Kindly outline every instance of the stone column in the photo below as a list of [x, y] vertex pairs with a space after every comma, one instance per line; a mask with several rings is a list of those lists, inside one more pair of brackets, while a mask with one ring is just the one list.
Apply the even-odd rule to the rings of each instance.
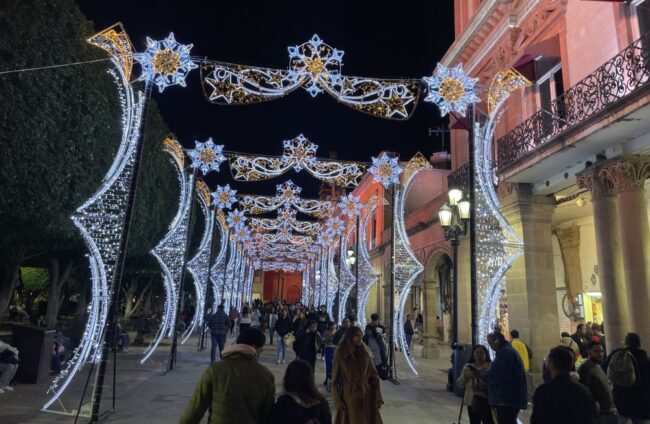
[[590, 190], [594, 221], [598, 267], [602, 297], [605, 332], [609, 351], [622, 346], [625, 333], [630, 330], [630, 321], [626, 290], [621, 243], [621, 235], [618, 223], [618, 213], [613, 185], [599, 176], [600, 167], [586, 170], [577, 175], [577, 182], [579, 187]]
[[643, 342], [648, 343], [650, 338], [650, 226], [648, 219], [644, 185], [645, 180], [650, 176], [650, 157], [635, 156], [631, 157], [626, 156], [601, 166], [600, 175], [612, 183], [617, 194], [616, 199], [621, 237], [622, 251], [628, 303], [630, 309], [631, 325], [630, 330], [639, 334]]
[[422, 355], [425, 358], [439, 358], [438, 339], [436, 327], [436, 291], [435, 282], [425, 280], [423, 283], [424, 301], [422, 308], [424, 320], [423, 348]]
[[538, 359], [531, 362], [531, 372], [536, 374], [541, 373], [542, 362], [540, 359], [559, 342], [559, 325], [555, 283], [551, 228], [554, 205], [553, 199], [546, 196], [536, 196], [532, 194], [531, 186], [527, 184], [518, 184], [513, 191], [511, 197], [505, 202], [504, 215], [516, 231], [521, 235], [524, 242], [524, 254], [513, 265], [506, 275], [506, 286], [508, 301], [509, 321], [510, 329], [518, 329], [522, 339], [528, 343]]

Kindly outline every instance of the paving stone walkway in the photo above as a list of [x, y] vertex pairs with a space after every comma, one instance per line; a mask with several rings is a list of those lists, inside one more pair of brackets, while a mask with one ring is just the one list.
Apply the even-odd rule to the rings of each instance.
[[[179, 351], [177, 366], [171, 373], [165, 375], [164, 371], [170, 345], [163, 345], [152, 356], [152, 360], [141, 365], [142, 348], [134, 348], [128, 353], [118, 353], [117, 390], [115, 401], [115, 410], [111, 412], [113, 378], [110, 364], [101, 408], [105, 415], [102, 423], [177, 423], [202, 373], [209, 363], [209, 350], [197, 352], [197, 338], [191, 338]], [[380, 411], [385, 423], [413, 424], [436, 423], [456, 424], [461, 400], [445, 390], [447, 378], [446, 372], [449, 362], [449, 347], [441, 345], [441, 359], [418, 359], [419, 376], [414, 375], [406, 366], [399, 353], [397, 359], [399, 386], [386, 381], [381, 383], [385, 404]], [[50, 412], [41, 412], [40, 408], [46, 399], [45, 393], [49, 384], [45, 382], [37, 385], [18, 385], [13, 392], [0, 394], [0, 424], [25, 423], [46, 424], [55, 423], [74, 423], [74, 416]], [[64, 395], [62, 401], [63, 407], [70, 413], [77, 411], [89, 366], [87, 365]], [[267, 345], [260, 361], [275, 374], [278, 394], [282, 392], [282, 381], [285, 365], [275, 365], [275, 346]], [[318, 361], [316, 365], [316, 382], [330, 401], [332, 397], [324, 392], [324, 362]], [[93, 379], [82, 405], [82, 412], [88, 412]], [[293, 359], [295, 354], [288, 348], [287, 360]], [[529, 412], [521, 417], [524, 422], [528, 422]], [[80, 417], [78, 423], [86, 423], [89, 419]], [[468, 423], [465, 410], [461, 422]], [[65, 410], [59, 405], [59, 411]]]

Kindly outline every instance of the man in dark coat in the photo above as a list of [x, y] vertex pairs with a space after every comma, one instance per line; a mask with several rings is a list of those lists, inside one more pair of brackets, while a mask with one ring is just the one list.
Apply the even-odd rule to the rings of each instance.
[[215, 362], [216, 358], [216, 351], [218, 347], [220, 357], [221, 359], [221, 352], [223, 351], [229, 327], [230, 320], [224, 309], [224, 304], [219, 304], [216, 313], [210, 315], [207, 320], [207, 324], [210, 329], [211, 337], [211, 362]]
[[321, 338], [320, 334], [317, 330], [317, 325], [315, 321], [310, 321], [307, 327], [299, 332], [295, 335], [294, 348], [296, 354], [299, 358], [308, 362], [314, 371], [317, 354], [320, 350], [321, 342]]
[[[639, 335], [635, 333], [628, 333], [625, 338], [625, 349], [635, 357], [635, 367], [636, 381], [632, 387], [625, 387], [614, 384], [612, 391], [615, 405], [621, 419], [620, 422], [644, 422], [650, 421], [650, 362], [646, 351], [641, 348], [641, 341]], [[616, 349], [608, 356], [607, 360], [603, 366], [606, 371], [614, 355], [622, 349]], [[630, 418], [626, 421], [625, 418]]]
[[582, 385], [572, 380], [569, 374], [573, 359], [571, 354], [566, 349], [554, 348], [550, 352], [547, 358], [547, 364], [551, 377], [550, 381], [538, 387], [533, 396], [533, 413], [531, 417], [531, 424], [590, 424], [595, 422], [596, 414], [596, 404], [588, 390]]
[[496, 332], [488, 334], [488, 342], [496, 354], [490, 370], [480, 376], [488, 385], [488, 403], [492, 408], [499, 424], [516, 424], [519, 410], [527, 408], [527, 389], [525, 373], [521, 359], [518, 354], [506, 340], [501, 332]]

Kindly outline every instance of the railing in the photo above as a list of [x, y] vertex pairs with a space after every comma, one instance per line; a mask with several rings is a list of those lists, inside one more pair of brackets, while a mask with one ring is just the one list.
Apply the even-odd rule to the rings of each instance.
[[469, 193], [469, 162], [467, 162], [449, 174], [448, 173], [447, 179], [448, 189], [455, 188], [461, 189], [465, 193]]
[[501, 169], [508, 166], [559, 136], [568, 130], [583, 123], [601, 112], [613, 104], [623, 100], [648, 84], [650, 77], [650, 32], [637, 40], [556, 99], [551, 104], [551, 110], [541, 110], [536, 113], [497, 141], [498, 163]]

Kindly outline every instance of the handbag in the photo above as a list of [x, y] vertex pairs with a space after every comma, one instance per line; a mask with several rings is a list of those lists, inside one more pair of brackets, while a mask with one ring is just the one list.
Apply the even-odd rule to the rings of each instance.
[[291, 347], [295, 341], [295, 336], [291, 333], [287, 333], [284, 337], [284, 342], [286, 346]]

